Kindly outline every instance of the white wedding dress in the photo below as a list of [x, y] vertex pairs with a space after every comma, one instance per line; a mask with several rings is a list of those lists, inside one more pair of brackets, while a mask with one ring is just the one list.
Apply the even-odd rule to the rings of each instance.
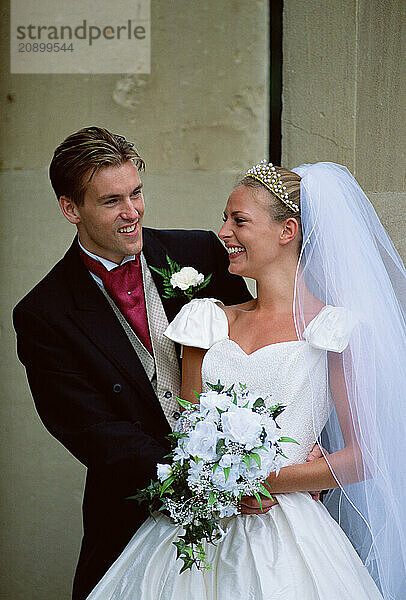
[[[279, 503], [266, 514], [244, 515], [223, 519], [223, 526], [227, 531], [226, 538], [215, 546], [207, 545], [207, 554], [212, 570], [202, 572], [195, 568], [178, 575], [183, 563], [176, 559], [176, 549], [174, 545], [180, 531], [165, 515], [158, 513], [141, 526], [122, 553], [90, 595], [87, 600], [380, 600], [382, 596], [340, 526], [335, 522], [321, 502], [315, 502], [307, 492], [278, 494]], [[203, 388], [207, 389], [206, 382], [215, 383], [219, 380], [227, 387], [240, 382], [246, 384], [250, 391], [268, 397], [272, 404], [282, 402], [287, 408], [278, 418], [282, 435], [294, 438], [299, 444], [283, 443], [287, 464], [304, 463], [328, 417], [328, 388], [325, 363], [325, 350], [340, 352], [346, 347], [352, 326], [351, 319], [344, 309], [326, 306], [308, 326], [303, 334], [304, 340], [277, 343], [266, 346], [248, 355], [228, 335], [228, 323], [224, 312], [212, 299], [192, 300], [185, 306], [169, 327], [165, 334], [182, 344], [207, 348], [202, 367]], [[317, 419], [312, 414], [314, 410], [313, 397], [320, 397]], [[308, 374], [309, 356], [310, 352], [311, 366], [311, 383]], [[319, 425], [319, 431], [314, 431], [315, 420]]]

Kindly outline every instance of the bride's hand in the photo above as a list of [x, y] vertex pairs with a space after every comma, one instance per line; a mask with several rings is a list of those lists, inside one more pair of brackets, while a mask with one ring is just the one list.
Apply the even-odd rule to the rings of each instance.
[[275, 497], [273, 501], [265, 497], [261, 497], [262, 503], [262, 510], [259, 503], [255, 497], [251, 496], [243, 496], [240, 501], [240, 506], [241, 514], [260, 514], [265, 513], [269, 511], [271, 507], [275, 506], [278, 502]]

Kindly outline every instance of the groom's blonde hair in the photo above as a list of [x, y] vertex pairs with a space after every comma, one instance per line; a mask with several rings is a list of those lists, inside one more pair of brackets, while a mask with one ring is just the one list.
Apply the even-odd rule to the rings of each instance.
[[52, 186], [58, 199], [63, 195], [67, 196], [78, 205], [83, 204], [84, 196], [87, 186], [99, 169], [109, 166], [119, 166], [127, 161], [132, 160], [139, 171], [145, 170], [145, 163], [136, 149], [133, 143], [128, 141], [124, 136], [113, 134], [106, 129], [98, 127], [87, 127], [76, 132], [67, 137], [55, 150], [50, 166], [49, 173]]

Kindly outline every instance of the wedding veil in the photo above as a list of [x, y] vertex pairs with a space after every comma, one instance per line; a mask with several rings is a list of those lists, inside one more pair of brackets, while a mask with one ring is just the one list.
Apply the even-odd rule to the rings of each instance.
[[[293, 169], [301, 178], [300, 195], [303, 243], [296, 276], [294, 313], [298, 336], [302, 334], [314, 311], [315, 303], [343, 307], [353, 325], [349, 344], [342, 354], [326, 352], [325, 358], [332, 398], [330, 417], [323, 431], [321, 443], [329, 454], [325, 456], [340, 487], [328, 494], [327, 505], [333, 511], [380, 588], [385, 600], [406, 598], [406, 345], [405, 316], [406, 274], [402, 261], [370, 203], [355, 179], [345, 167], [325, 162], [312, 165], [305, 164]], [[314, 410], [314, 432], [319, 432], [325, 424], [317, 422], [317, 414]]]

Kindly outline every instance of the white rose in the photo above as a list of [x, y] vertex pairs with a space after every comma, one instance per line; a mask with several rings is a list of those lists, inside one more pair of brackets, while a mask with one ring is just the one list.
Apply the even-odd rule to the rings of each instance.
[[195, 268], [191, 267], [183, 267], [179, 272], [175, 273], [171, 276], [170, 282], [173, 288], [179, 287], [181, 290], [185, 291], [190, 288], [188, 287], [200, 285], [204, 280], [204, 275], [198, 272]]
[[214, 473], [211, 474], [211, 479], [213, 484], [218, 490], [229, 491], [233, 493], [234, 495], [238, 495], [238, 491], [237, 480], [239, 476], [239, 469], [237, 465], [233, 465], [230, 469], [227, 479], [223, 468], [217, 468]]
[[210, 391], [200, 395], [199, 404], [200, 402], [200, 413], [203, 418], [207, 420], [217, 424], [220, 419], [218, 408], [224, 411], [228, 409], [232, 404], [231, 399], [225, 394], [219, 394], [214, 391]]
[[184, 442], [183, 449], [192, 456], [197, 456], [202, 459], [208, 461], [214, 460], [217, 456], [216, 449], [218, 438], [218, 434], [217, 427], [212, 422], [200, 421], [196, 424], [195, 429], [189, 433], [189, 437]]
[[157, 473], [158, 479], [162, 482], [166, 480], [172, 474], [172, 470], [169, 464], [157, 464]]
[[237, 409], [233, 409], [221, 415], [221, 419], [224, 436], [232, 441], [238, 442], [245, 445], [248, 450], [261, 445], [260, 435], [262, 431], [261, 416], [260, 414], [253, 412], [247, 408], [239, 408]]
[[265, 479], [269, 474], [269, 473], [275, 469], [275, 451], [273, 447], [268, 451], [261, 449], [254, 450], [259, 455], [261, 462], [261, 467], [259, 467], [256, 461], [250, 456], [250, 464], [249, 468], [243, 461], [240, 465], [240, 476], [249, 481], [253, 481], [257, 479]]

